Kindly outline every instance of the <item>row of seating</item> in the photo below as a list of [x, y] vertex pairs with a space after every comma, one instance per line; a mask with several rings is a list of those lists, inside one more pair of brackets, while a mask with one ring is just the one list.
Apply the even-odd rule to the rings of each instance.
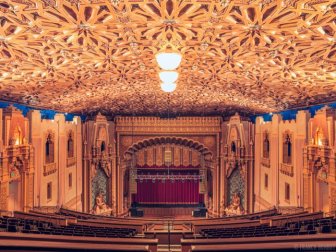
[[300, 231], [300, 229], [291, 229], [284, 227], [254, 226], [256, 227], [246, 227], [231, 229], [225, 229], [217, 230], [219, 229], [205, 230], [200, 233], [204, 236], [202, 238], [206, 237], [207, 238], [230, 238], [249, 237], [253, 237], [276, 236], [293, 235], [310, 234], [315, 234], [316, 232], [315, 230], [305, 231]]
[[136, 230], [131, 228], [102, 227], [88, 226], [73, 224], [66, 226], [62, 226], [56, 225], [50, 222], [26, 219], [22, 219], [13, 217], [0, 217], [0, 231], [14, 232], [18, 232], [36, 234], [66, 235], [73, 236], [78, 236], [101, 237], [112, 237], [127, 238], [132, 237], [136, 235]]
[[[187, 220], [188, 222], [193, 223], [210, 222], [224, 221], [239, 220], [243, 219], [250, 220], [258, 220], [262, 218], [265, 218], [279, 215], [276, 208], [272, 208], [270, 209], [254, 213], [241, 215], [237, 216], [230, 216], [202, 219], [195, 219], [191, 218]], [[60, 208], [58, 213], [54, 213], [59, 216], [63, 216], [74, 217], [80, 220], [90, 220], [95, 219], [104, 220], [102, 219], [109, 220], [114, 220], [119, 219], [120, 221], [120, 218], [107, 216], [100, 216], [96, 215], [72, 210], [63, 208]], [[154, 219], [148, 219], [148, 221], [154, 221]], [[141, 222], [141, 219], [136, 220]]]
[[335, 230], [336, 232], [336, 219], [333, 217], [325, 217], [325, 218], [306, 220], [293, 222], [289, 222], [284, 225], [287, 227], [304, 230], [316, 230], [321, 233], [330, 233], [334, 231]]
[[327, 217], [329, 218], [324, 218], [308, 220], [292, 222], [289, 222], [282, 226], [270, 226], [267, 224], [263, 224], [256, 226], [249, 226], [230, 228], [210, 228], [202, 229], [200, 233], [201, 237], [198, 238], [228, 238], [251, 237], [276, 236], [304, 235], [309, 235], [319, 233], [330, 233], [336, 230], [336, 220], [332, 217]]
[[84, 213], [72, 211], [62, 210], [59, 212], [54, 213], [57, 215], [62, 216], [74, 217], [78, 219], [83, 220], [98, 219], [98, 216], [91, 214]]

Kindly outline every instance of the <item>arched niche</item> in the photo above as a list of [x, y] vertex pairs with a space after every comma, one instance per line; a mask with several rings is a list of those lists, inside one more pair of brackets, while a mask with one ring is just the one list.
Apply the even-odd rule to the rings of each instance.
[[269, 159], [270, 155], [270, 136], [268, 131], [266, 129], [263, 133], [263, 148], [262, 152], [263, 154], [263, 158]]
[[231, 169], [231, 170], [229, 174], [227, 174], [228, 180], [227, 179], [228, 183], [227, 190], [228, 188], [227, 196], [227, 200], [226, 204], [229, 205], [232, 201], [232, 199], [233, 195], [238, 194], [241, 200], [241, 205], [244, 206], [245, 204], [245, 197], [246, 193], [245, 191], [246, 187], [244, 178], [242, 173], [237, 164]]
[[232, 125], [230, 128], [229, 132], [228, 143], [227, 143], [229, 147], [229, 153], [232, 155], [237, 155], [237, 153], [239, 150], [241, 146], [241, 142], [240, 141], [241, 137], [240, 136], [239, 131], [236, 125]]
[[98, 128], [98, 132], [96, 140], [96, 146], [99, 150], [100, 153], [105, 153], [107, 148], [107, 145], [108, 141], [106, 127], [104, 126], [102, 126]]
[[109, 182], [110, 175], [109, 171], [104, 163], [100, 162], [99, 162], [97, 166], [93, 166], [92, 169], [91, 176], [91, 190], [90, 209], [92, 210], [93, 207], [95, 202], [95, 199], [101, 192], [103, 196], [103, 201], [109, 205], [110, 205], [111, 199], [110, 201]]
[[124, 154], [124, 157], [127, 157], [128, 154], [132, 154], [140, 149], [154, 145], [164, 144], [179, 145], [186, 146], [194, 149], [197, 150], [202, 153], [208, 157], [211, 156], [212, 159], [212, 154], [211, 152], [206, 146], [199, 142], [195, 141], [191, 139], [176, 137], [158, 137], [156, 138], [152, 138], [143, 140], [134, 144], [128, 148]]
[[20, 127], [21, 126], [16, 126], [14, 130], [12, 138], [14, 142], [15, 145], [19, 145], [23, 143], [23, 138], [22, 131]]
[[22, 161], [19, 157], [16, 157], [13, 162], [9, 166], [9, 181], [8, 210], [11, 211], [22, 211], [24, 208], [24, 199], [25, 195], [24, 188], [24, 182], [25, 178], [23, 174], [24, 165]]
[[[127, 172], [134, 170], [131, 168], [156, 167], [167, 168], [167, 164], [165, 161], [165, 155], [170, 155], [171, 162], [169, 165], [170, 168], [179, 168], [183, 169], [188, 167], [197, 168], [202, 173], [204, 178], [200, 187], [200, 194], [202, 194], [204, 202], [207, 203], [207, 198], [212, 197], [213, 183], [212, 176], [207, 177], [208, 173], [212, 175], [213, 165], [213, 153], [203, 144], [194, 140], [180, 137], [157, 137], [143, 140], [133, 144], [125, 152], [123, 158], [123, 184], [129, 184], [125, 179], [129, 180], [130, 194], [121, 193], [120, 196], [127, 197], [128, 199], [128, 204], [130, 204], [132, 193], [136, 192], [135, 185], [134, 187], [135, 180], [132, 180], [132, 172]], [[166, 150], [170, 150], [170, 154], [167, 154]], [[141, 154], [141, 160], [138, 158]], [[124, 191], [126, 190], [124, 185], [123, 187]], [[124, 205], [126, 200], [124, 200]]]

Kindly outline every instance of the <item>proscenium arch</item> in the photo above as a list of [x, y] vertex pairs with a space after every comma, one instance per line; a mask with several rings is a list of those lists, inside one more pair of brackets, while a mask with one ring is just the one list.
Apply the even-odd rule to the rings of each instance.
[[[174, 137], [166, 136], [164, 137], [157, 137], [145, 139], [133, 144], [124, 152], [123, 157], [124, 161], [122, 167], [122, 178], [123, 178], [121, 183], [124, 185], [125, 182], [124, 179], [125, 172], [130, 169], [130, 161], [132, 160], [132, 156], [136, 154], [139, 151], [145, 148], [157, 145], [162, 145], [169, 144], [187, 147], [193, 149], [197, 151], [204, 156], [205, 165], [205, 169], [213, 175], [214, 164], [213, 157], [213, 153], [203, 144], [197, 141], [190, 139], [179, 137]], [[128, 198], [128, 204], [130, 204], [131, 199], [131, 195], [127, 195], [122, 194], [123, 196]], [[213, 189], [213, 184], [206, 190], [212, 192], [214, 188]], [[207, 198], [203, 199], [207, 202]], [[208, 179], [205, 180], [208, 181]]]
[[171, 144], [188, 147], [196, 150], [202, 154], [207, 161], [212, 161], [213, 155], [211, 151], [203, 144], [194, 140], [185, 138], [177, 137], [155, 137], [157, 138], [152, 138], [143, 140], [136, 143], [135, 143], [126, 150], [124, 154], [124, 160], [129, 160], [132, 156], [134, 154], [140, 150], [144, 148], [145, 148], [156, 145]]

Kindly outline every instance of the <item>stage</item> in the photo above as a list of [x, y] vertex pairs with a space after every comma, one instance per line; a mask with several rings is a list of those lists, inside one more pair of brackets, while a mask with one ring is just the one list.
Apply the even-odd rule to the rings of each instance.
[[143, 207], [144, 215], [144, 217], [153, 217], [172, 218], [174, 219], [179, 218], [192, 217], [192, 211], [197, 207]]
[[132, 205], [134, 206], [138, 209], [143, 211], [143, 217], [150, 218], [154, 218], [175, 219], [192, 218], [192, 212], [197, 209], [203, 206], [201, 205], [203, 204], [136, 204]]

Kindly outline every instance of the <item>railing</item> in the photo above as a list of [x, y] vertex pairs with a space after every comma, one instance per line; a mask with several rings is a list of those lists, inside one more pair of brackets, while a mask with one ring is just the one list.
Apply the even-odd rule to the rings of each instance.
[[324, 217], [336, 217], [336, 211], [332, 211], [330, 212], [326, 212], [324, 213]]
[[14, 215], [13, 211], [1, 210], [0, 211], [0, 216], [8, 216], [13, 217]]
[[283, 226], [287, 224], [288, 223], [299, 223], [305, 221], [314, 221], [319, 219], [324, 216], [322, 212], [320, 212], [321, 216], [320, 214], [319, 216], [319, 212], [317, 212], [312, 216], [287, 216], [283, 219], [279, 221], [280, 226]]
[[277, 209], [278, 213], [285, 214], [291, 214], [300, 213], [305, 211], [303, 207], [297, 207], [281, 206], [277, 206], [279, 207]]
[[67, 158], [67, 167], [72, 166], [76, 163], [76, 157], [71, 157]]
[[36, 207], [31, 210], [38, 211], [44, 213], [54, 213], [59, 211], [60, 207], [56, 206], [45, 206], [41, 207]]
[[51, 163], [49, 164], [45, 164], [44, 167], [44, 173], [43, 171], [44, 176], [45, 176], [55, 173], [57, 169], [56, 164], [57, 163]]
[[268, 158], [262, 158], [261, 160], [261, 164], [265, 167], [270, 168], [270, 159]]
[[293, 177], [294, 173], [293, 165], [281, 163], [280, 166], [280, 172], [286, 175]]
[[168, 226], [168, 251], [171, 251], [170, 248], [171, 243], [170, 230], [173, 226], [172, 227], [173, 223], [173, 222], [168, 220], [167, 224]]

